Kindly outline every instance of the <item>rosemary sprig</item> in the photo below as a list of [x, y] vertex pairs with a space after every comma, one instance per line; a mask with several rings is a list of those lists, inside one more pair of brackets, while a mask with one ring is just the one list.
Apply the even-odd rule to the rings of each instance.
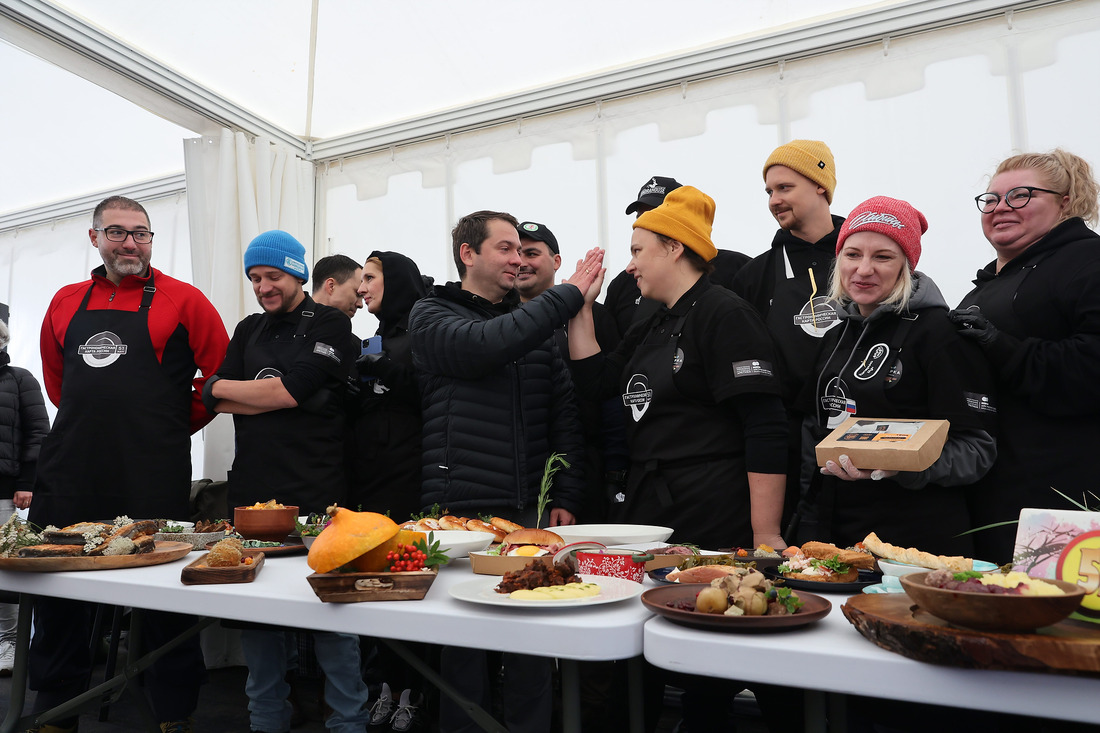
[[536, 528], [540, 527], [543, 514], [548, 504], [552, 502], [549, 493], [553, 483], [553, 476], [562, 468], [569, 468], [571, 464], [565, 460], [564, 454], [556, 453], [552, 453], [547, 459], [537, 501], [537, 509]]

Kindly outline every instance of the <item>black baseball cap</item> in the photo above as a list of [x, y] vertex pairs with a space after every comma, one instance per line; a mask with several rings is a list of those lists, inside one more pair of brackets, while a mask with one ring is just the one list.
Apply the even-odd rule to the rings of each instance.
[[637, 200], [627, 207], [625, 213], [630, 215], [643, 207], [654, 208], [662, 204], [667, 193], [684, 185], [672, 178], [655, 176], [645, 183], [639, 191]]
[[559, 246], [555, 235], [544, 225], [533, 222], [521, 222], [517, 228], [520, 237], [523, 238], [544, 242], [554, 254], [560, 254]]

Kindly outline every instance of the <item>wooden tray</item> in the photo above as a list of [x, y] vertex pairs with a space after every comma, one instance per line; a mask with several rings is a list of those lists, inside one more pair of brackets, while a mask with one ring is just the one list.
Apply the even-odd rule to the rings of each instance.
[[190, 543], [173, 541], [167, 542], [157, 541], [153, 551], [146, 554], [107, 556], [35, 558], [0, 558], [0, 570], [27, 572], [92, 571], [154, 565], [171, 562], [187, 555], [193, 549]]
[[181, 582], [186, 585], [243, 583], [252, 582], [256, 577], [266, 558], [263, 553], [253, 554], [254, 562], [250, 565], [239, 565], [235, 567], [210, 567], [206, 565], [207, 554], [184, 567], [181, 573]]
[[391, 572], [313, 573], [306, 577], [316, 594], [323, 602], [347, 603], [371, 601], [406, 600], [422, 600], [438, 574], [438, 568], [427, 571], [403, 572]]
[[1100, 628], [1090, 623], [1068, 620], [1040, 629], [1033, 633], [988, 633], [957, 628], [921, 609], [906, 594], [862, 594], [850, 598], [840, 607], [845, 616], [862, 635], [880, 647], [919, 661], [958, 667], [1074, 674], [1100, 675]]

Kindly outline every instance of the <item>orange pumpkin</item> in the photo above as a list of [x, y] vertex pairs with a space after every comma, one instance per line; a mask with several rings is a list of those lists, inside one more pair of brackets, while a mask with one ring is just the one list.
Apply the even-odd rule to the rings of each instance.
[[399, 532], [399, 526], [386, 516], [371, 512], [357, 512], [333, 505], [326, 510], [331, 519], [327, 527], [319, 534], [309, 550], [307, 563], [317, 573], [331, 572], [391, 539]]
[[382, 572], [388, 568], [389, 562], [386, 558], [387, 553], [396, 548], [400, 544], [411, 545], [420, 540], [426, 540], [426, 533], [412, 530], [400, 530], [395, 536], [369, 551], [351, 561], [351, 565], [357, 570], [363, 572]]

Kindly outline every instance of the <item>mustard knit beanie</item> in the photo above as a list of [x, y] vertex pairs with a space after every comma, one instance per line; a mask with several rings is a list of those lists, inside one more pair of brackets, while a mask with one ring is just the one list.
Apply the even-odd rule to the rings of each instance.
[[642, 228], [671, 238], [680, 242], [710, 262], [717, 254], [717, 249], [710, 239], [715, 210], [715, 203], [711, 197], [691, 186], [683, 186], [668, 193], [662, 204], [638, 217], [633, 224], [633, 228]]
[[763, 169], [763, 174], [766, 178], [768, 169], [775, 165], [783, 165], [799, 173], [825, 189], [825, 195], [828, 203], [832, 203], [836, 182], [836, 172], [834, 159], [830, 149], [824, 142], [813, 140], [794, 140], [775, 149], [768, 158]]

